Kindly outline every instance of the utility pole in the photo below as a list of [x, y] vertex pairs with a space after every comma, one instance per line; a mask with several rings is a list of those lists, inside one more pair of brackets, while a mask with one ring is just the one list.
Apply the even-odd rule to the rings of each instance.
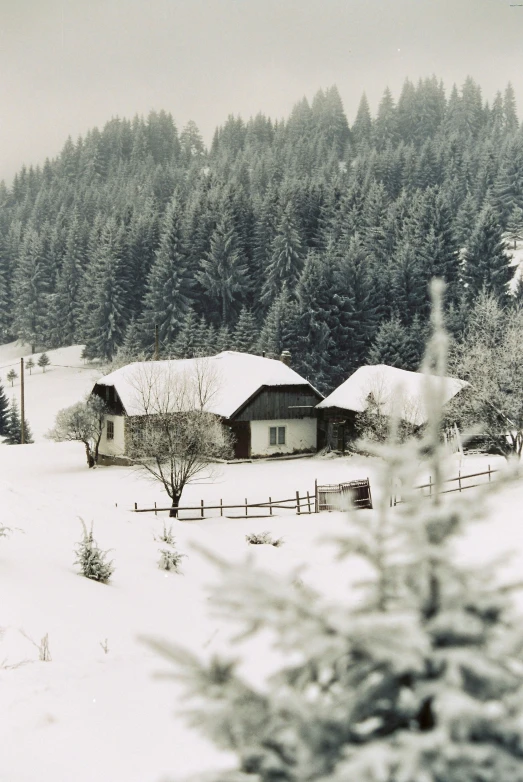
[[20, 370], [21, 388], [21, 401], [20, 405], [21, 419], [21, 444], [25, 444], [25, 432], [24, 428], [25, 420], [25, 409], [24, 368], [24, 361], [23, 356], [20, 360], [21, 364]]
[[154, 360], [157, 361], [159, 360], [159, 334], [158, 325], [155, 325], [155, 345]]

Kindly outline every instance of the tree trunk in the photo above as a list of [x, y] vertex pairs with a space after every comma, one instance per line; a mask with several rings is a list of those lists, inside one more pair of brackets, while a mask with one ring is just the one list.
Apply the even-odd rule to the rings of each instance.
[[177, 518], [178, 516], [178, 507], [181, 494], [179, 494], [173, 493], [172, 500], [172, 506], [169, 513], [169, 517], [173, 518]]
[[88, 443], [86, 443], [88, 442], [84, 443], [86, 451], [86, 455], [88, 467], [90, 468], [94, 467], [95, 461], [92, 455], [90, 447]]

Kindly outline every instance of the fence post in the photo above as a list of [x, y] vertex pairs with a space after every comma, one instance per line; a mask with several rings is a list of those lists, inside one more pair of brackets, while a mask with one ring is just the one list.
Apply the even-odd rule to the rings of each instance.
[[461, 478], [461, 470], [459, 470], [458, 473], [458, 481], [459, 491], [461, 494], [462, 489]]
[[430, 474], [429, 477], [429, 496], [432, 496], [432, 478]]
[[137, 510], [138, 506], [137, 507], [137, 502], [135, 502], [134, 505], [135, 512]]
[[201, 503], [201, 518], [204, 518], [204, 501], [202, 498]]
[[220, 499], [220, 516], [223, 516], [223, 510], [222, 503], [222, 499]]
[[307, 491], [307, 499], [308, 511], [309, 515], [311, 513], [311, 509], [310, 496], [309, 491]]
[[157, 516], [157, 512], [156, 507], [157, 509], [157, 504], [155, 500], [154, 505], [155, 510], [154, 513], [155, 511], [155, 516]]
[[489, 484], [491, 481], [491, 468], [489, 463], [488, 468], [488, 474]]
[[248, 502], [246, 497], [245, 499], [245, 515], [247, 518], [248, 514]]
[[272, 498], [273, 497], [269, 497], [269, 506], [270, 516], [274, 515], [273, 514], [272, 499]]
[[299, 516], [301, 512], [300, 503], [299, 491], [296, 491], [296, 501], [297, 513]]
[[318, 492], [318, 488], [317, 479], [315, 479], [315, 513], [318, 513], [319, 511]]

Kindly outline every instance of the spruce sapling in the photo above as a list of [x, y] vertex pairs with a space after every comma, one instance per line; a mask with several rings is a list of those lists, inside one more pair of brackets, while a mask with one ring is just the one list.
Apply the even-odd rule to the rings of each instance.
[[42, 353], [39, 358], [37, 363], [40, 368], [42, 368], [43, 372], [45, 372], [46, 368], [50, 364], [50, 360], [47, 354], [46, 353]]
[[[430, 419], [422, 437], [398, 445], [394, 432], [386, 445], [366, 447], [382, 456], [382, 491], [373, 514], [349, 513], [347, 529], [335, 539], [341, 558], [366, 562], [366, 579], [352, 588], [363, 590], [360, 600], [331, 602], [305, 585], [296, 590], [290, 579], [281, 579], [245, 564], [233, 567], [208, 552], [206, 556], [222, 570], [223, 584], [210, 595], [216, 613], [243, 626], [241, 638], [270, 633], [281, 656], [279, 669], [260, 686], [242, 677], [235, 661], [214, 658], [207, 663], [182, 648], [157, 640], [148, 642], [178, 667], [177, 676], [196, 700], [191, 715], [193, 723], [220, 746], [236, 753], [239, 770], [251, 782], [491, 782], [523, 782], [523, 678], [521, 621], [515, 617], [510, 594], [521, 585], [503, 583], [498, 561], [465, 565], [457, 545], [486, 512], [486, 497], [496, 486], [477, 487], [467, 495], [441, 495], [445, 471], [445, 452], [441, 436], [443, 383], [425, 384]], [[435, 288], [432, 337], [426, 363], [435, 375], [444, 376], [446, 341], [441, 318], [441, 289]], [[429, 469], [434, 481], [430, 499], [413, 490], [422, 472]], [[388, 490], [393, 480], [401, 480], [403, 504], [391, 509]], [[230, 782], [239, 774], [231, 771], [215, 778]], [[497, 488], [510, 478], [497, 479]]]
[[161, 556], [158, 564], [159, 568], [168, 571], [173, 571], [180, 574], [180, 565], [181, 561], [186, 555], [167, 549], [161, 549], [160, 552]]
[[88, 578], [105, 584], [108, 583], [114, 571], [113, 561], [106, 561], [108, 551], [101, 551], [93, 537], [93, 524], [88, 532], [84, 521], [80, 518], [83, 530], [83, 538], [75, 550], [77, 557], [74, 564], [79, 564], [83, 575]]

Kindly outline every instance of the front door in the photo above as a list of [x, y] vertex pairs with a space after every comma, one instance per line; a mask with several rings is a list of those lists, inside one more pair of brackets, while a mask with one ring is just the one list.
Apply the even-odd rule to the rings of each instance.
[[231, 430], [235, 439], [234, 446], [234, 458], [241, 459], [246, 458], [250, 458], [251, 444], [250, 422], [244, 422], [238, 421], [230, 424]]

